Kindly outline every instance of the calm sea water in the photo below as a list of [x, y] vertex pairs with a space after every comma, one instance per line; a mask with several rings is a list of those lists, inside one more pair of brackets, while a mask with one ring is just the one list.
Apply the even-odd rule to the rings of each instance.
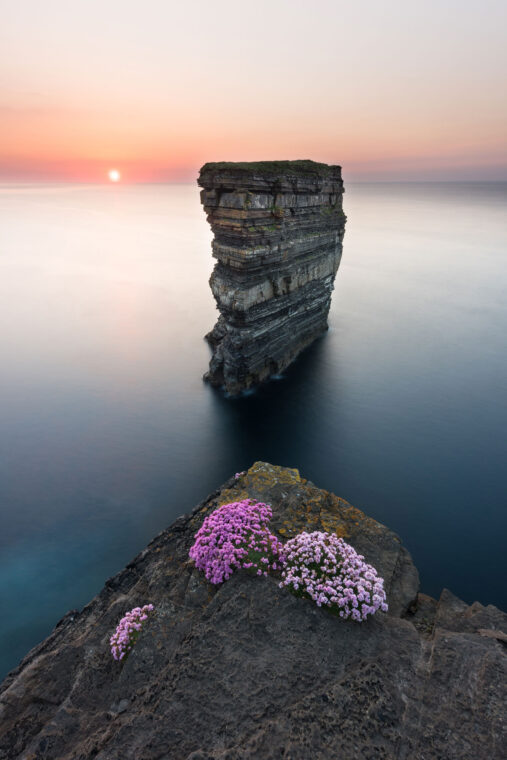
[[16, 186], [0, 187], [0, 510], [0, 676], [5, 674], [69, 609], [83, 605], [156, 534], [233, 473], [260, 459], [299, 468], [304, 476], [342, 496], [399, 533], [421, 572], [422, 590], [437, 596], [444, 585], [466, 600], [507, 606], [504, 570], [506, 524], [505, 437], [507, 426], [507, 305], [506, 184], [349, 185], [345, 199], [348, 222], [327, 335], [308, 350], [285, 375], [247, 398], [227, 399], [201, 382], [210, 355], [203, 338], [217, 316], [207, 281], [212, 268], [211, 239], [196, 187], [183, 185], [130, 187]]

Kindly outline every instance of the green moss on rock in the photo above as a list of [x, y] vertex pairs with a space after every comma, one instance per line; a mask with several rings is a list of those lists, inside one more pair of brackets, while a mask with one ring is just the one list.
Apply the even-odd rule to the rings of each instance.
[[328, 177], [341, 170], [341, 166], [329, 165], [309, 160], [282, 160], [280, 161], [236, 162], [213, 162], [207, 163], [200, 169], [200, 175], [210, 173], [224, 173], [238, 175], [245, 175], [245, 174], [274, 177], [290, 175], [308, 177]]

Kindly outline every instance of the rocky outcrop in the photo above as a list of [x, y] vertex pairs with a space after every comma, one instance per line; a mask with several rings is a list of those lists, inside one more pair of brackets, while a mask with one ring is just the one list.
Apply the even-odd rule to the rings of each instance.
[[213, 385], [222, 386], [231, 394], [236, 394], [284, 370], [301, 351], [325, 331], [335, 277], [341, 258], [345, 219], [342, 207], [343, 186], [340, 167], [306, 161], [276, 161], [249, 163], [208, 163], [201, 168], [198, 183], [202, 188], [201, 199], [214, 235], [213, 255], [217, 260], [210, 283], [220, 314], [217, 324], [207, 338], [214, 351], [206, 377]]
[[[108, 581], [102, 592], [82, 611], [68, 613], [48, 639], [34, 649], [0, 687], [0, 759], [5, 760], [259, 760], [395, 759], [404, 760], [499, 760], [505, 756], [502, 729], [506, 700], [506, 650], [507, 616], [493, 606], [468, 605], [444, 590], [439, 601], [418, 593], [418, 573], [396, 534], [342, 500], [304, 480], [297, 471], [257, 462], [244, 476], [229, 481], [188, 516], [183, 516], [154, 540], [126, 569]], [[258, 579], [240, 571], [219, 587], [210, 586], [187, 558], [194, 534], [214, 506], [248, 496], [261, 499], [273, 505], [273, 526], [279, 537], [288, 537], [303, 528], [333, 530], [359, 548], [385, 578], [391, 614], [379, 614], [361, 624], [342, 620], [278, 587], [276, 577]], [[130, 608], [150, 601], [157, 611], [123, 666], [110, 657], [108, 640], [120, 617]]]

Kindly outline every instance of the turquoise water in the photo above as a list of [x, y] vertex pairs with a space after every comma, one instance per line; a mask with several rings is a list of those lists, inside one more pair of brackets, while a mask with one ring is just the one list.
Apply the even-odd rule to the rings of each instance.
[[504, 470], [507, 421], [506, 287], [507, 283], [507, 184], [348, 185], [344, 203], [348, 221], [327, 333], [284, 376], [250, 396], [230, 401], [201, 382], [210, 354], [202, 338], [217, 316], [207, 281], [212, 269], [211, 236], [195, 187], [186, 185], [125, 187], [55, 186], [0, 186], [0, 510], [0, 678], [70, 609], [82, 606], [157, 533], [232, 474], [259, 459], [300, 468], [302, 474], [397, 530], [420, 570], [422, 590], [437, 596], [444, 585], [466, 600], [506, 606], [504, 551], [507, 518]]

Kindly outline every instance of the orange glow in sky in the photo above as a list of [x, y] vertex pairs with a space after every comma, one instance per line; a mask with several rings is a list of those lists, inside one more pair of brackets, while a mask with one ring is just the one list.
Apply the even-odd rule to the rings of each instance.
[[0, 37], [0, 179], [112, 182], [111, 167], [120, 167], [128, 182], [188, 181], [195, 179], [199, 166], [206, 161], [310, 158], [343, 165], [345, 179], [507, 179], [507, 101], [504, 97], [507, 63], [503, 32], [507, 25], [506, 3], [438, 0], [409, 4], [400, 0], [363, 0], [356, 4], [325, 0], [313, 5], [297, 0], [259, 0], [254, 6], [226, 0], [213, 4], [199, 0], [184, 4], [154, 0], [142, 4], [129, 0], [73, 4], [60, 0], [49, 3], [27, 0], [4, 8]]

